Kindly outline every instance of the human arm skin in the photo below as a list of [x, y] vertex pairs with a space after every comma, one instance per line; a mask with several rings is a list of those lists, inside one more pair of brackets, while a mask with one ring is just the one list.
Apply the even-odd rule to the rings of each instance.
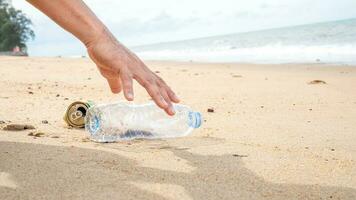
[[85, 4], [82, 0], [26, 0], [44, 13], [63, 28], [71, 33], [84, 43], [87, 49], [88, 54], [97, 66], [101, 74], [106, 78], [113, 93], [118, 93], [123, 90], [125, 98], [130, 101], [134, 100], [133, 85], [133, 78], [148, 91], [148, 93], [159, 107], [163, 109], [170, 115], [174, 115], [174, 111], [172, 103], [178, 103], [179, 99], [175, 94], [163, 80], [149, 69], [138, 57], [118, 41], [105, 26]]

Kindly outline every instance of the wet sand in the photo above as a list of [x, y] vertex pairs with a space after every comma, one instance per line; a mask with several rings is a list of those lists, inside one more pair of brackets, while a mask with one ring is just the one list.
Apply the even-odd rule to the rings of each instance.
[[[206, 64], [150, 61], [146, 63], [168, 82], [186, 104], [201, 112], [205, 120], [202, 127], [186, 138], [159, 140], [137, 140], [128, 142], [105, 144], [90, 142], [84, 130], [69, 129], [64, 123], [62, 118], [67, 106], [76, 100], [92, 100], [96, 102], [109, 102], [123, 99], [122, 95], [112, 95], [92, 63], [87, 59], [43, 58], [22, 58], [0, 57], [0, 102], [1, 106], [0, 113], [0, 128], [12, 123], [23, 123], [35, 126], [35, 130], [14, 131], [0, 130], [0, 199], [247, 199], [356, 199], [356, 92], [356, 68], [351, 66], [299, 65]], [[149, 96], [136, 83], [136, 102], [146, 102]], [[37, 136], [29, 136], [29, 132], [42, 133]]]

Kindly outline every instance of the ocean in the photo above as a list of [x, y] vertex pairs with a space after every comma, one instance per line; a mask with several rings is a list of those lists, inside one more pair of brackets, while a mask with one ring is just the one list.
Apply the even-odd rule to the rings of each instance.
[[339, 64], [356, 64], [356, 19], [345, 20], [304, 25], [258, 31], [195, 39], [174, 42], [170, 42], [134, 47], [133, 49], [141, 58], [148, 60], [163, 60], [205, 62], [227, 62], [250, 63], [263, 63], [267, 64], [274, 63], [316, 63]]

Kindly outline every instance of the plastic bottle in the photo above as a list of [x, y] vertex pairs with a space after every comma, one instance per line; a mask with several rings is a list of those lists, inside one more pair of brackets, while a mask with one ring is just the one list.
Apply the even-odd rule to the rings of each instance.
[[174, 104], [175, 114], [174, 116], [168, 116], [165, 112], [152, 102], [146, 104], [138, 105], [119, 102], [119, 103], [95, 105], [88, 110], [85, 120], [85, 129], [89, 132], [91, 140], [99, 142], [112, 142], [125, 140], [129, 140], [137, 138], [145, 138], [149, 139], [164, 138], [180, 137], [188, 135], [194, 129], [200, 127], [202, 119], [200, 112], [193, 112], [189, 107], [178, 104]]

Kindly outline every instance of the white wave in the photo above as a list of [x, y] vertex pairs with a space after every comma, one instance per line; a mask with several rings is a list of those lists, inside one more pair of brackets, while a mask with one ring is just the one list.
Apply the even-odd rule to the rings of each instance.
[[251, 48], [223, 49], [222, 48], [216, 49], [205, 49], [207, 50], [199, 49], [175, 50], [164, 50], [154, 51], [155, 50], [140, 52], [137, 54], [143, 58], [149, 60], [165, 60], [188, 61], [211, 62], [238, 62], [261, 63], [313, 63], [318, 62], [327, 63], [350, 64], [356, 64], [356, 44], [354, 45], [332, 46], [289, 46], [277, 45], [258, 47]]

